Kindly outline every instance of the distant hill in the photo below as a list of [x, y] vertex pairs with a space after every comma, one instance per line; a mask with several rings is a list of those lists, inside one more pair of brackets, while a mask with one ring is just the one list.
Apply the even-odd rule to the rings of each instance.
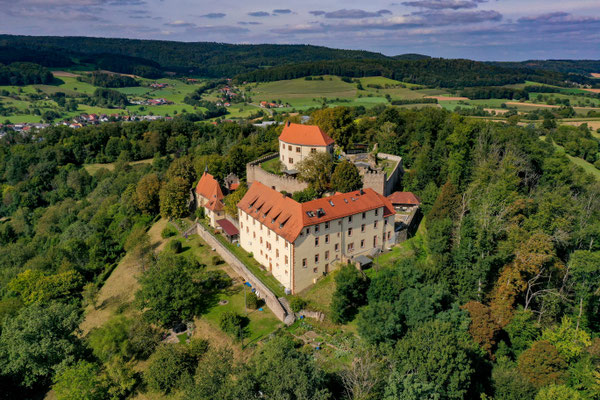
[[579, 74], [588, 76], [592, 73], [600, 73], [600, 60], [529, 60], [521, 62], [490, 62], [490, 64], [510, 68], [524, 68], [540, 69], [570, 74]]
[[[380, 53], [362, 51], [333, 49], [324, 47], [307, 45], [240, 45], [205, 42], [195, 42], [191, 43], [170, 41], [74, 37], [26, 36], [0, 35], [0, 46], [9, 46], [25, 50], [60, 52], [76, 57], [87, 54], [86, 61], [90, 61], [92, 55], [105, 55], [109, 54], [133, 57], [146, 60], [139, 65], [145, 65], [150, 62], [158, 64], [164, 71], [172, 71], [209, 77], [228, 77], [262, 68], [300, 62], [345, 59], [388, 59]], [[134, 71], [118, 71], [130, 73]]]
[[236, 76], [237, 81], [261, 82], [291, 79], [317, 75], [335, 75], [353, 78], [372, 76], [381, 76], [405, 82], [438, 87], [455, 88], [461, 88], [475, 86], [500, 86], [510, 84], [523, 83], [527, 80], [556, 85], [564, 85], [568, 79], [575, 78], [579, 81], [590, 81], [591, 79], [577, 75], [572, 77], [559, 72], [522, 68], [507, 68], [469, 60], [455, 59], [429, 58], [411, 61], [389, 59], [381, 60], [363, 60], [325, 61], [287, 65], [257, 70]]
[[432, 57], [425, 55], [413, 53], [409, 53], [405, 54], [397, 55], [392, 57], [390, 57], [396, 60], [405, 60], [409, 61], [418, 60], [429, 59]]
[[515, 63], [505, 62], [482, 63], [468, 60], [432, 58], [421, 54], [405, 54], [389, 57], [376, 52], [334, 49], [325, 47], [308, 45], [278, 45], [272, 44], [242, 45], [206, 42], [184, 42], [149, 40], [78, 37], [0, 35], [0, 63], [7, 65], [14, 62], [34, 62], [46, 67], [66, 67], [74, 63], [89, 67], [153, 78], [159, 77], [170, 71], [181, 74], [215, 78], [221, 78], [238, 76], [245, 80], [260, 81], [295, 78], [311, 75], [331, 74], [350, 77], [373, 76], [384, 76], [403, 81], [443, 87], [488, 86], [523, 82], [527, 80], [564, 85], [566, 81], [581, 83], [593, 83], [589, 73], [600, 72], [600, 61], [547, 60]]

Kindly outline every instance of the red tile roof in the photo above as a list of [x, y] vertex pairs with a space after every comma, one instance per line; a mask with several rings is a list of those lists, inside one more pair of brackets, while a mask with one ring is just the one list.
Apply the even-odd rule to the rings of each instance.
[[321, 130], [318, 126], [298, 124], [287, 122], [279, 138], [282, 141], [286, 143], [299, 145], [318, 146], [327, 146], [334, 143], [334, 140]]
[[226, 219], [222, 219], [217, 221], [217, 223], [223, 230], [226, 234], [230, 236], [234, 236], [239, 234], [239, 230], [228, 220]]
[[205, 171], [202, 176], [197, 185], [196, 189], [196, 193], [202, 196], [210, 201], [215, 200], [221, 201], [224, 197], [221, 189], [219, 184], [212, 175]]
[[395, 214], [393, 207], [387, 198], [368, 188], [361, 191], [355, 191], [315, 200], [301, 204], [256, 180], [242, 199], [237, 205], [237, 207], [290, 242], [294, 242], [304, 227], [360, 213], [378, 208], [383, 208], [383, 217]]
[[401, 192], [397, 191], [399, 192], [395, 192], [388, 196], [389, 201], [393, 204], [420, 205], [420, 199], [415, 195], [411, 192]]
[[204, 207], [212, 211], [221, 211], [224, 209], [224, 205], [222, 201], [220, 200], [210, 200], [209, 202], [204, 205]]

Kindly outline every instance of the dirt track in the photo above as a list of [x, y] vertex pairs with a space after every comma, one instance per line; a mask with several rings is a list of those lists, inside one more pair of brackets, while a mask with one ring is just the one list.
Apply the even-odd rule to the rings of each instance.
[[78, 77], [79, 75], [64, 71], [51, 71], [52, 74], [56, 77]]
[[429, 98], [436, 99], [439, 101], [456, 101], [463, 100], [467, 101], [471, 99], [464, 97], [457, 97], [437, 96], [427, 96], [424, 98]]

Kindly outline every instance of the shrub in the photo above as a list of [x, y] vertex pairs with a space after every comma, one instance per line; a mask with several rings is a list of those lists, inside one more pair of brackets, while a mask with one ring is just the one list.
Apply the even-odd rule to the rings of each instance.
[[214, 255], [211, 260], [213, 265], [219, 265], [223, 263], [224, 261], [220, 256], [216, 255]]
[[237, 338], [244, 334], [244, 329], [248, 322], [248, 319], [232, 311], [227, 311], [222, 314], [220, 319], [219, 326], [224, 332], [229, 334]]
[[165, 239], [176, 235], [177, 233], [177, 232], [174, 228], [170, 226], [166, 226], [162, 231], [161, 233], [161, 237]]
[[182, 243], [178, 240], [173, 240], [168, 243], [168, 250], [174, 253], [175, 254], [179, 254], [182, 250]]
[[297, 313], [304, 309], [307, 305], [307, 301], [299, 297], [293, 297], [290, 301], [290, 306], [291, 310], [295, 313]]
[[246, 294], [246, 304], [248, 308], [253, 309], [258, 309], [263, 304], [263, 300], [258, 297], [254, 292], [253, 292]]

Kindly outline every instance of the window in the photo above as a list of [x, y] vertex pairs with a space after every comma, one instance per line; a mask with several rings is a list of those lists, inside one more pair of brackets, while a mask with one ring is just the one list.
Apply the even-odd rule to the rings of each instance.
[[249, 233], [249, 229], [250, 228], [246, 227], [246, 233]]
[[301, 148], [300, 147], [296, 147], [296, 152], [299, 153], [301, 152]]
[[352, 236], [352, 228], [348, 228], [348, 236]]
[[284, 157], [285, 156], [281, 155], [281, 160], [284, 161]]
[[289, 152], [290, 151], [292, 150], [292, 146], [290, 144], [288, 147]]
[[255, 240], [256, 236], [256, 234], [254, 231], [253, 233], [253, 237]]
[[375, 216], [378, 216], [378, 209], [375, 209]]
[[280, 250], [276, 249], [276, 255], [277, 259], [279, 256], [279, 251]]
[[288, 263], [288, 257], [289, 256], [285, 255], [285, 262], [286, 266]]
[[365, 244], [365, 240], [363, 240], [365, 239], [361, 240], [360, 245], [361, 248], [364, 248]]
[[307, 260], [305, 257], [302, 261], [302, 267], [305, 268], [307, 267]]
[[354, 244], [353, 243], [349, 243], [347, 247], [348, 248], [348, 252], [353, 252], [354, 248]]
[[329, 222], [325, 222], [325, 226], [324, 229], [329, 229]]
[[261, 236], [260, 238], [260, 244], [264, 243], [263, 242], [263, 238]]
[[328, 260], [329, 258], [329, 251], [326, 251], [324, 255], [325, 260]]
[[366, 217], [366, 212], [363, 212], [362, 215], [362, 219], [365, 219]]
[[319, 261], [319, 254], [316, 254], [315, 257], [315, 263], [318, 263]]
[[378, 221], [374, 221], [374, 228], [377, 228], [378, 224]]
[[315, 153], [316, 152], [316, 148], [311, 148], [311, 153]]
[[315, 240], [315, 246], [318, 247], [319, 245], [319, 237], [316, 237]]
[[373, 238], [373, 246], [376, 247], [377, 247], [377, 238], [376, 234]]
[[292, 164], [294, 163], [293, 158], [289, 158], [289, 163]]
[[314, 226], [316, 227], [314, 229], [316, 234], [317, 233], [319, 232], [319, 225], [318, 224]]
[[318, 272], [318, 268], [316, 266], [314, 269], [313, 267], [313, 272], [316, 273]]
[[282, 144], [282, 149], [286, 150], [285, 149], [285, 144]]
[[328, 244], [329, 242], [329, 234], [325, 235], [325, 243]]
[[285, 244], [285, 248], [288, 248], [288, 243], [286, 240]]
[[348, 222], [351, 223], [352, 221], [352, 216], [349, 216], [348, 218]]
[[365, 224], [362, 224], [361, 227], [361, 232], [365, 232]]
[[335, 246], [335, 251], [338, 252], [339, 250], [339, 243], [336, 243]]
[[388, 219], [384, 219], [384, 225], [387, 225], [388, 223]]

